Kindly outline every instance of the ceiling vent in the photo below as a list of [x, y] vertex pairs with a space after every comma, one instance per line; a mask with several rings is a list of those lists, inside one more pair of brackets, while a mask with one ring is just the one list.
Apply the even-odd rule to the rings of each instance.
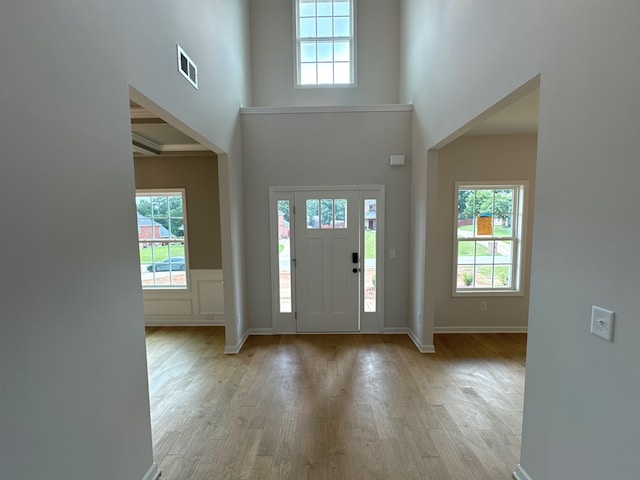
[[198, 82], [197, 67], [191, 59], [179, 45], [177, 45], [178, 67], [179, 72], [191, 83], [194, 88], [198, 89]]

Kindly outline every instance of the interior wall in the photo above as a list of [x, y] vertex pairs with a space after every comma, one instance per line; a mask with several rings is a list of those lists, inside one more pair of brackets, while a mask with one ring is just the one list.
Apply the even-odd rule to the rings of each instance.
[[190, 156], [134, 157], [134, 164], [136, 189], [185, 188], [185, 195], [189, 267], [193, 269], [222, 269], [221, 249], [220, 214], [217, 159], [216, 155]]
[[385, 328], [407, 327], [409, 245], [406, 233], [409, 228], [409, 197], [410, 167], [389, 167], [389, 154], [406, 154], [410, 148], [410, 111], [386, 112], [373, 112], [298, 113], [242, 115], [245, 162], [244, 188], [246, 209], [247, 261], [251, 268], [251, 274], [248, 280], [249, 311], [252, 328], [271, 328], [271, 291], [268, 188], [272, 186], [386, 185], [385, 249], [396, 249], [397, 257], [385, 259]]
[[[187, 8], [169, 1], [76, 1], [11, 0], [0, 3], [0, 43], [7, 48], [0, 58], [0, 141], [3, 146], [3, 159], [0, 163], [0, 199], [6, 207], [2, 216], [13, 232], [3, 240], [8, 255], [3, 264], [0, 349], [0, 463], [3, 477], [19, 480], [116, 479], [155, 479], [150, 426], [142, 300], [137, 263], [134, 171], [132, 158], [129, 104], [131, 84], [190, 128], [199, 141], [227, 152], [232, 160], [241, 163], [237, 118], [239, 104], [249, 102], [248, 81], [247, 2], [195, 1]], [[176, 67], [176, 45], [179, 41], [200, 65], [201, 83], [198, 91], [181, 78]], [[234, 212], [233, 222], [241, 221], [241, 212]]]
[[[463, 136], [439, 150], [437, 201], [438, 207], [437, 230], [438, 234], [436, 272], [441, 281], [437, 283], [435, 294], [435, 310], [434, 315], [436, 331], [457, 330], [519, 330], [526, 329], [528, 322], [530, 269], [534, 211], [535, 185], [535, 172], [537, 149], [537, 135], [504, 135], [500, 136]], [[497, 181], [524, 180], [529, 182], [524, 244], [527, 252], [523, 260], [523, 296], [452, 297], [453, 269], [453, 235], [455, 211], [455, 181]], [[487, 309], [481, 312], [478, 303], [482, 300], [487, 302]]]
[[398, 102], [398, 60], [400, 3], [396, 1], [380, 0], [356, 1], [356, 48], [357, 84], [352, 87], [323, 88], [319, 87], [296, 87], [294, 4], [294, 0], [251, 0], [251, 61], [253, 96], [253, 106], [321, 106], [394, 104]]
[[[640, 169], [637, 157], [637, 113], [640, 109], [637, 86], [640, 82], [640, 61], [636, 52], [640, 37], [636, 19], [640, 16], [640, 4], [632, 0], [615, 0], [611, 2], [581, 2], [579, 6], [548, 0], [533, 2], [441, 2], [437, 0], [403, 0], [402, 5], [402, 102], [412, 98], [423, 143], [411, 152], [414, 160], [422, 161], [426, 153], [504, 97], [540, 74], [540, 107], [535, 210], [531, 276], [527, 370], [521, 464], [516, 471], [519, 479], [579, 478], [588, 480], [637, 477], [637, 433], [640, 429], [636, 400], [640, 395], [637, 370], [640, 323], [637, 319], [637, 273], [640, 263], [633, 240], [640, 234], [634, 200]], [[599, 305], [616, 312], [614, 344], [590, 335], [591, 305]], [[426, 197], [425, 188], [416, 198]]]

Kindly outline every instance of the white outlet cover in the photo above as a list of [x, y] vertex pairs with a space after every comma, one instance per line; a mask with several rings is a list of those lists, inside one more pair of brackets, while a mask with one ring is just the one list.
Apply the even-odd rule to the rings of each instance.
[[615, 312], [593, 305], [592, 307], [591, 326], [591, 333], [608, 341], [613, 342], [613, 333], [615, 317]]

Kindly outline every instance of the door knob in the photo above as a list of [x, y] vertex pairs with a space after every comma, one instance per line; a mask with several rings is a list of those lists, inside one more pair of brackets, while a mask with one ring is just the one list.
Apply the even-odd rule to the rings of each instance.
[[359, 271], [359, 269], [354, 267], [353, 270], [352, 268], [353, 273], [358, 273]]

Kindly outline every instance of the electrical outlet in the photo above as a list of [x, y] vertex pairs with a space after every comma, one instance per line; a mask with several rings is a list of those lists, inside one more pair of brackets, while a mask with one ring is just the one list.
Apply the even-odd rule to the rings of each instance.
[[487, 309], [487, 301], [480, 301], [480, 311], [486, 311]]
[[591, 325], [591, 333], [608, 341], [613, 342], [613, 332], [615, 316], [615, 313], [597, 306], [592, 306]]

